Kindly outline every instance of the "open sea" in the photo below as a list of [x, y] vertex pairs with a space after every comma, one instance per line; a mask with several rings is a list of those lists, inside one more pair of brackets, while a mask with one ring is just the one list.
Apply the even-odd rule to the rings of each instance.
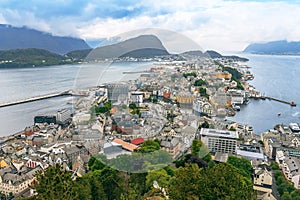
[[[277, 124], [285, 124], [287, 125], [292, 122], [300, 123], [300, 56], [272, 55], [239, 54], [241, 56], [251, 60], [246, 64], [251, 67], [250, 71], [254, 74], [255, 78], [249, 82], [251, 85], [255, 86], [257, 90], [270, 97], [278, 98], [287, 101], [294, 101], [297, 103], [297, 107], [292, 107], [289, 105], [274, 101], [264, 100], [253, 100], [247, 105], [241, 107], [241, 111], [236, 113], [235, 117], [227, 118], [242, 123], [252, 125], [255, 133], [261, 133], [273, 128]], [[280, 116], [276, 115], [281, 112]]]

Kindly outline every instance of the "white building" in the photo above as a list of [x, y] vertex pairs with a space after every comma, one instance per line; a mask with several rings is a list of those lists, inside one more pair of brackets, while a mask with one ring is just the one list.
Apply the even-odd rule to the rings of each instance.
[[73, 122], [76, 124], [84, 123], [89, 121], [91, 117], [92, 116], [88, 113], [79, 113], [73, 116]]
[[136, 92], [132, 92], [131, 95], [132, 102], [137, 103], [138, 104], [143, 103], [144, 93], [142, 92], [134, 91]]
[[107, 93], [108, 99], [113, 101], [114, 102], [118, 101], [122, 102], [128, 100], [129, 86], [125, 83], [112, 83], [107, 85]]
[[208, 101], [205, 101], [201, 99], [196, 99], [193, 103], [193, 108], [192, 106], [193, 112], [194, 114], [198, 116], [211, 116], [213, 113], [213, 109], [211, 105]]
[[240, 105], [244, 104], [244, 97], [242, 96], [232, 95], [231, 98], [231, 103], [234, 104]]
[[300, 161], [298, 158], [294, 157], [290, 157], [283, 159], [282, 168], [282, 169], [287, 179], [293, 182], [294, 186], [296, 189], [300, 189]]
[[253, 184], [253, 188], [257, 193], [257, 199], [262, 200], [276, 200], [276, 199], [272, 194], [272, 186], [273, 182], [272, 173], [265, 168], [256, 168], [254, 169]]
[[201, 137], [201, 141], [207, 146], [208, 146], [210, 152], [214, 152], [214, 153], [218, 152], [223, 153], [236, 154], [237, 152], [237, 145], [238, 133], [235, 131], [224, 130], [210, 129], [202, 128], [200, 132]]
[[63, 109], [59, 111], [56, 113], [56, 118], [58, 123], [59, 122], [63, 123], [71, 119], [71, 114], [72, 114], [71, 110], [67, 109]]

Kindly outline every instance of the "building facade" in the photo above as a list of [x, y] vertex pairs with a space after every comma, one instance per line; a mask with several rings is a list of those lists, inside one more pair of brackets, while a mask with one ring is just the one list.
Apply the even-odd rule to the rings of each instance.
[[71, 114], [72, 114], [71, 110], [67, 109], [63, 109], [61, 110], [56, 113], [56, 119], [58, 123], [64, 123], [70, 120], [71, 120]]
[[107, 87], [107, 93], [108, 99], [114, 102], [121, 101], [123, 101], [128, 100], [129, 86], [126, 84], [118, 83], [120, 84], [108, 84]]
[[210, 152], [216, 153], [216, 152], [232, 154], [236, 154], [237, 152], [237, 145], [238, 133], [235, 131], [222, 130], [202, 128], [200, 132], [201, 137], [201, 141], [208, 147]]

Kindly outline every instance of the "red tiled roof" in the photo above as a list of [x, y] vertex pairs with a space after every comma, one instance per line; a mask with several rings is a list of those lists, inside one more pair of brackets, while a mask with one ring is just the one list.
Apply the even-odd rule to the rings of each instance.
[[121, 147], [125, 149], [133, 152], [134, 150], [138, 148], [139, 147], [133, 144], [131, 144], [120, 139], [117, 138], [113, 140], [114, 141], [111, 141], [119, 144], [123, 146]]
[[140, 137], [132, 140], [131, 139], [131, 144], [138, 145], [144, 142], [144, 139]]

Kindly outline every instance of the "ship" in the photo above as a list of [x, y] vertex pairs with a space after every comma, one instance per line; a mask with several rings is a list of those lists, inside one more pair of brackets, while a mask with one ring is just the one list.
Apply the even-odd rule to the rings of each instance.
[[290, 123], [289, 125], [290, 129], [294, 132], [300, 132], [300, 129], [297, 123]]
[[232, 107], [235, 111], [240, 111], [240, 106], [233, 104]]

